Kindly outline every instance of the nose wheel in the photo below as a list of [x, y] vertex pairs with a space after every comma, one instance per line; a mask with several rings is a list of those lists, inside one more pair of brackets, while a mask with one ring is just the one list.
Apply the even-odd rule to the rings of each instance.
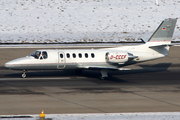
[[22, 78], [26, 78], [26, 71], [24, 70], [22, 74]]

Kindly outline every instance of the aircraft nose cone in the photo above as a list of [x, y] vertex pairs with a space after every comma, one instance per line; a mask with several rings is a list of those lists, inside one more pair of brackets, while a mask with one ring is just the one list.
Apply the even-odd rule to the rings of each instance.
[[4, 66], [6, 69], [8, 67], [6, 63], [5, 62]]
[[4, 67], [9, 69], [13, 69], [16, 68], [16, 67], [19, 63], [19, 59], [15, 59], [15, 60], [10, 61], [6, 63], [5, 63]]
[[11, 69], [13, 64], [11, 61], [4, 64], [5, 69], [6, 68]]
[[27, 60], [25, 56], [24, 58], [19, 58], [8, 62], [4, 64], [4, 67], [10, 69], [21, 69], [21, 68], [26, 61]]

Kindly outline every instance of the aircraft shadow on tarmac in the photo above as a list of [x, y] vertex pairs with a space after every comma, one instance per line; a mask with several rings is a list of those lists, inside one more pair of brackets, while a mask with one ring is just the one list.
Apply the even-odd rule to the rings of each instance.
[[[27, 72], [27, 78], [39, 78], [43, 77], [43, 78], [64, 77], [68, 77], [75, 78], [80, 77], [84, 77], [96, 79], [100, 79], [100, 75], [101, 75], [99, 71], [97, 70], [83, 70], [81, 74], [79, 75], [76, 74], [74, 70], [62, 70], [64, 71], [58, 70], [59, 71], [52, 70], [54, 71], [50, 70], [52, 71], [31, 71]], [[117, 77], [114, 76], [128, 74], [143, 73], [153, 72], [166, 71], [170, 67], [171, 63], [158, 63], [160, 64], [150, 65], [138, 65], [143, 69], [137, 69], [122, 71], [109, 71], [108, 73], [109, 77], [106, 79], [104, 80], [108, 80], [116, 82], [126, 82], [128, 81], [122, 80], [119, 76]], [[4, 75], [5, 77], [12, 78], [20, 78], [20, 77], [22, 73], [20, 70], [19, 72], [11, 74], [8, 74]]]
[[[120, 88], [119, 86], [133, 85], [133, 86], [138, 85], [155, 85], [170, 84], [179, 83], [178, 80], [171, 81], [163, 79], [159, 79], [159, 78], [154, 80], [150, 78], [146, 81], [147, 78], [146, 75], [140, 78], [140, 79], [137, 77], [142, 76], [143, 72], [144, 74], [148, 74], [147, 76], [149, 77], [152, 75], [148, 73], [156, 73], [154, 75], [159, 72], [163, 71], [167, 71], [168, 67], [172, 64], [170, 63], [162, 63], [164, 64], [148, 65], [141, 65], [142, 69], [139, 69], [127, 71], [109, 71], [108, 76], [109, 74], [109, 79], [101, 79], [99, 78], [100, 74], [100, 72], [95, 70], [93, 71], [83, 71], [81, 75], [76, 75], [75, 71], [74, 70], [62, 71], [30, 71], [26, 74], [28, 79], [24, 78], [20, 78], [20, 77], [21, 75], [21, 71], [17, 71], [16, 73], [10, 74], [6, 74], [5, 77], [10, 78], [19, 78], [19, 79], [14, 80], [8, 79], [10, 80], [2, 80], [2, 83], [8, 83], [7, 85], [15, 86], [22, 89], [20, 89], [16, 90], [7, 88], [7, 86], [3, 86], [6, 87], [2, 89], [2, 92], [0, 89], [0, 94], [44, 94], [44, 92], [38, 92], [34, 90], [29, 90], [28, 87], [36, 89], [36, 88], [43, 87], [59, 87], [63, 89], [64, 90], [65, 88], [65, 91], [60, 91], [56, 93], [58, 94], [79, 93], [92, 93], [123, 92], [127, 92]], [[134, 77], [129, 77], [131, 76], [135, 76], [135, 80]], [[57, 78], [58, 79], [53, 79], [53, 78]], [[42, 79], [39, 78], [44, 78]], [[130, 92], [132, 91], [127, 91]]]
[[135, 73], [143, 73], [154, 72], [167, 71], [169, 67], [170, 67], [172, 63], [157, 63], [159, 64], [151, 65], [138, 65], [143, 69], [135, 69], [130, 71], [130, 72]]

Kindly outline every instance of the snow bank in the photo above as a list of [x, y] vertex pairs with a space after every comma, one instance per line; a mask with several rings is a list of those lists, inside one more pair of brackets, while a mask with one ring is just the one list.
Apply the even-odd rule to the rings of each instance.
[[[180, 0], [163, 0], [159, 1], [159, 6], [155, 5], [156, 0], [143, 0], [139, 1], [131, 0], [0, 0], [0, 43], [51, 43], [86, 42], [107, 42], [136, 41], [140, 41], [139, 38], [143, 37], [146, 41], [155, 29], [156, 29], [163, 19], [168, 18], [180, 18], [179, 14], [180, 12]], [[172, 41], [180, 41], [180, 20], [178, 20], [174, 36]]]
[[[149, 112], [151, 113], [112, 113], [88, 114], [46, 114], [45, 119], [43, 120], [179, 120], [180, 118], [180, 113], [178, 112], [161, 112], [153, 113]], [[0, 116], [1, 120], [25, 120], [40, 120], [39, 115], [24, 115], [20, 116], [17, 115], [13, 116]]]

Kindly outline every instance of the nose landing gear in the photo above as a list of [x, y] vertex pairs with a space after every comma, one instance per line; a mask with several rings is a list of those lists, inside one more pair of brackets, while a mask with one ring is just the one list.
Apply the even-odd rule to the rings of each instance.
[[26, 71], [24, 70], [23, 69], [22, 78], [26, 78]]

